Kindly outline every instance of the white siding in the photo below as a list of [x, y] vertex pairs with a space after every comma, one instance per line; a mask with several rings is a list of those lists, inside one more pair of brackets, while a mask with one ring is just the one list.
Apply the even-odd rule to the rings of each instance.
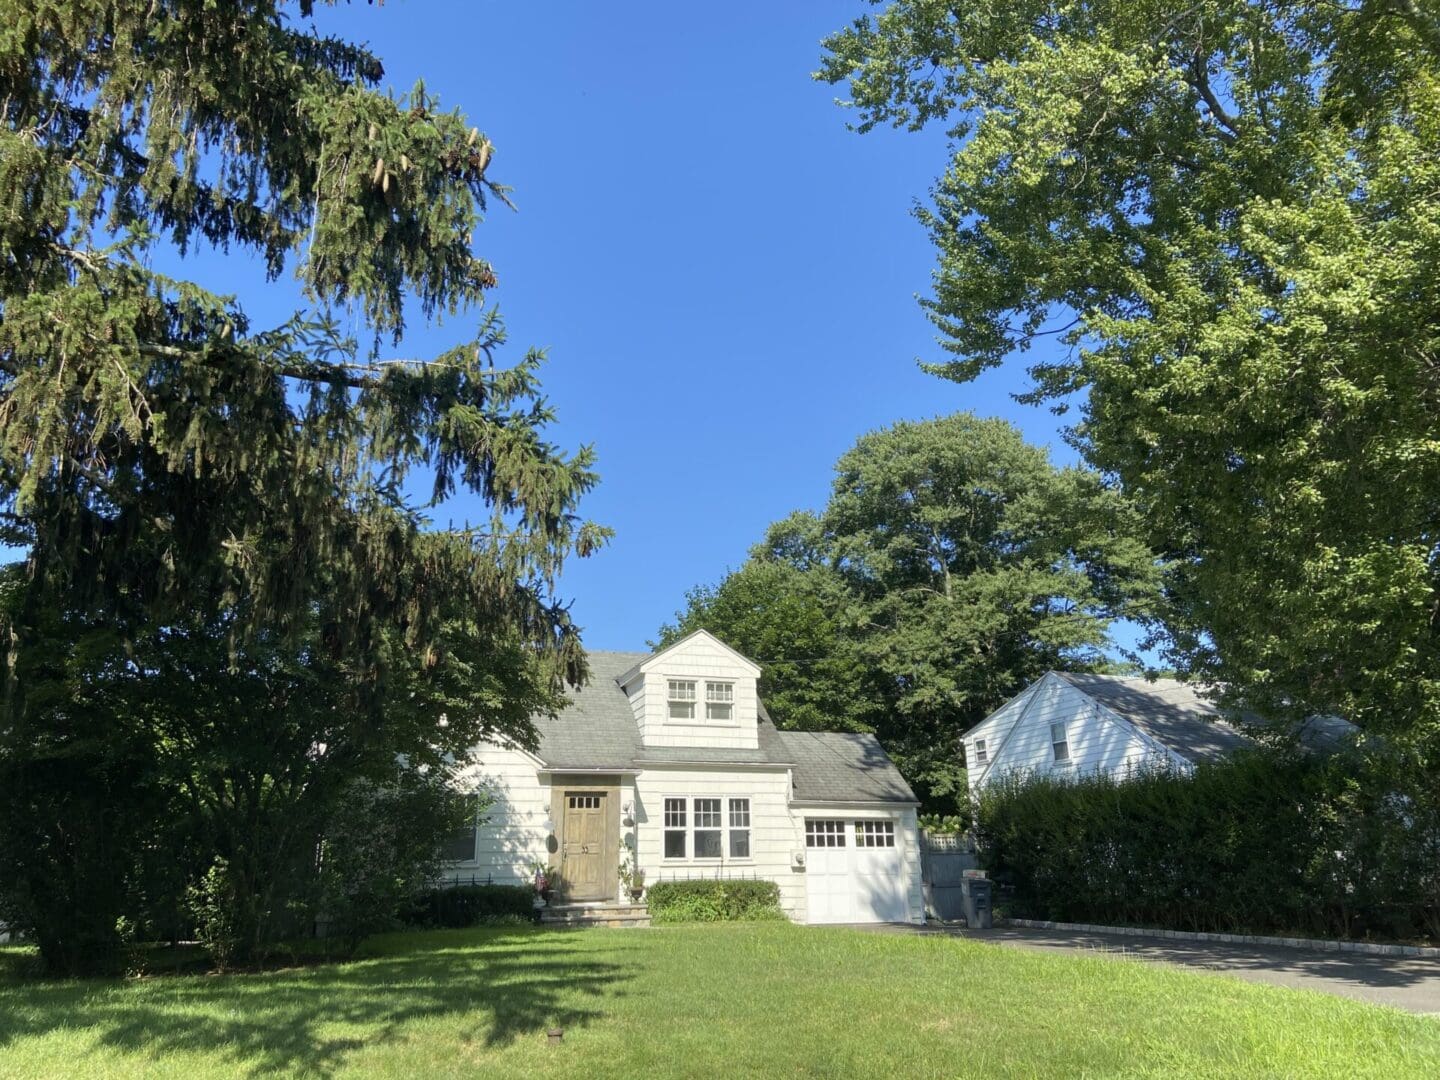
[[532, 866], [536, 861], [545, 860], [547, 833], [543, 826], [550, 813], [550, 785], [543, 782], [534, 759], [522, 751], [484, 743], [475, 750], [475, 761], [464, 769], [459, 779], [462, 790], [483, 790], [496, 800], [487, 810], [478, 832], [475, 861], [451, 864], [446, 876], [467, 881], [472, 877], [500, 884], [529, 884]]
[[[971, 794], [975, 795], [984, 784], [1017, 771], [1073, 776], [1103, 771], [1122, 778], [1137, 769], [1166, 763], [1187, 768], [1186, 762], [1108, 710], [1058, 675], [1047, 674], [966, 734], [964, 741]], [[1070, 756], [1068, 762], [1055, 762], [1052, 746], [1050, 724], [1065, 721]], [[985, 739], [989, 761], [984, 767], [976, 764], [975, 740]]]
[[[791, 917], [803, 921], [805, 899], [803, 874], [792, 867], [792, 852], [803, 849], [803, 834], [796, 843], [796, 831], [788, 804], [789, 774], [782, 770], [748, 770], [688, 768], [646, 769], [635, 780], [636, 801], [635, 814], [640, 866], [647, 871], [647, 883], [691, 877], [753, 877], [775, 881], [779, 885], [782, 907]], [[685, 860], [665, 860], [663, 850], [663, 801], [665, 797], [749, 798], [751, 818], [751, 857], [747, 860], [696, 860], [689, 848]], [[728, 829], [728, 803], [722, 803], [722, 814]]]
[[[707, 634], [695, 634], [641, 665], [641, 675], [627, 688], [634, 708], [640, 698], [637, 714], [643, 746], [654, 747], [758, 748], [757, 715], [757, 680], [754, 667]], [[694, 680], [697, 686], [696, 719], [692, 722], [671, 721], [668, 715], [668, 681], [672, 679]], [[731, 722], [705, 721], [705, 683], [707, 679], [734, 683], [734, 706]]]
[[[858, 820], [894, 819], [911, 922], [923, 922], [923, 902], [916, 813], [914, 809], [789, 805], [790, 779], [787, 770], [689, 767], [651, 768], [622, 780], [619, 811], [627, 804], [633, 808], [634, 829], [621, 829], [621, 845], [637, 847], [637, 864], [647, 872], [647, 883], [696, 877], [753, 877], [778, 883], [783, 911], [796, 922], [807, 918], [804, 869], [795, 865], [795, 853], [805, 851], [804, 822], [806, 817]], [[551, 776], [521, 751], [488, 744], [476, 749], [477, 760], [462, 773], [462, 785], [487, 790], [495, 800], [479, 830], [475, 861], [453, 864], [446, 872], [451, 879], [490, 881], [499, 884], [528, 884], [533, 863], [547, 859], [545, 821], [550, 817]], [[728, 831], [729, 798], [750, 800], [750, 857], [746, 859], [695, 859], [690, 847], [684, 860], [664, 858], [663, 809], [665, 797], [722, 799], [722, 828]]]

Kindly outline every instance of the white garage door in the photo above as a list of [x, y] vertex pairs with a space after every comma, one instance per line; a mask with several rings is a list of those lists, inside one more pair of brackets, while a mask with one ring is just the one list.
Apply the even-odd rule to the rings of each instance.
[[908, 922], [908, 908], [898, 840], [892, 820], [851, 820], [806, 818], [806, 878], [808, 923]]

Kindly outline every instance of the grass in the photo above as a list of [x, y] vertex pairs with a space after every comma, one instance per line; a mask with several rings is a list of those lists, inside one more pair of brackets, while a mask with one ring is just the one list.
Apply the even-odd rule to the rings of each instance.
[[[27, 982], [17, 976], [24, 951], [0, 948], [0, 1035], [0, 1077], [434, 1076], [733, 1077], [739, 1076], [1076, 1077], [1415, 1077], [1440, 1075], [1440, 1021], [1345, 1000], [1113, 958], [1043, 954], [937, 936], [888, 935], [763, 923], [568, 932], [515, 927], [405, 934], [376, 939], [355, 963], [234, 976], [172, 976], [121, 981]], [[547, 1046], [546, 1028], [564, 1027], [563, 1045]]]

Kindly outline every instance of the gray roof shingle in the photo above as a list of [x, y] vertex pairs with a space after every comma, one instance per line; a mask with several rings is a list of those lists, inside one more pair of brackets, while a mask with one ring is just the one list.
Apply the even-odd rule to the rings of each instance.
[[776, 733], [780, 742], [795, 763], [794, 782], [796, 800], [802, 802], [917, 802], [914, 793], [874, 736], [869, 734], [783, 731]]
[[[1251, 712], [1226, 712], [1197, 686], [1172, 679], [1152, 679], [1066, 672], [1055, 673], [1169, 748], [1196, 763], [1219, 761], [1240, 748], [1258, 744], [1252, 733], [1261, 734], [1274, 724]], [[1304, 749], [1325, 753], [1337, 751], [1356, 739], [1359, 729], [1341, 717], [1316, 715], [1297, 723], [1285, 723], [1275, 731], [1288, 731]]]
[[1220, 761], [1240, 748], [1254, 744], [1251, 738], [1228, 723], [1222, 710], [1193, 685], [1171, 679], [1149, 679], [1082, 673], [1056, 672], [1060, 676], [1170, 749], [1195, 763]]
[[537, 718], [538, 756], [546, 765], [559, 769], [613, 770], [694, 762], [793, 767], [796, 799], [804, 801], [915, 802], [913, 793], [873, 736], [833, 733], [778, 732], [761, 702], [757, 749], [731, 749], [696, 747], [642, 747], [631, 706], [618, 680], [652, 654], [632, 652], [591, 651], [588, 655], [591, 676], [585, 685], [569, 694], [570, 702], [555, 718]]

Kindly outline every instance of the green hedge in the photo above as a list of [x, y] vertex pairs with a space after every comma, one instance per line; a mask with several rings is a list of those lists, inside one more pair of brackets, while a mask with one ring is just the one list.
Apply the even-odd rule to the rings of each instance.
[[1157, 772], [1121, 782], [1100, 775], [1068, 782], [1042, 777], [1001, 781], [984, 789], [978, 812], [979, 856], [1001, 890], [1001, 901], [1010, 915], [1048, 920], [1143, 926], [1175, 930], [1398, 939], [1440, 938], [1440, 785], [1423, 764], [1403, 757], [1283, 755], [1257, 751], [1218, 765], [1200, 766], [1191, 777]]
[[657, 923], [700, 922], [783, 919], [778, 886], [774, 881], [749, 880], [693, 880], [655, 883], [647, 890], [646, 898], [652, 920]]
[[403, 918], [410, 925], [453, 928], [468, 927], [498, 920], [531, 919], [535, 918], [534, 893], [530, 886], [490, 885], [464, 885], [429, 889], [418, 895]]

